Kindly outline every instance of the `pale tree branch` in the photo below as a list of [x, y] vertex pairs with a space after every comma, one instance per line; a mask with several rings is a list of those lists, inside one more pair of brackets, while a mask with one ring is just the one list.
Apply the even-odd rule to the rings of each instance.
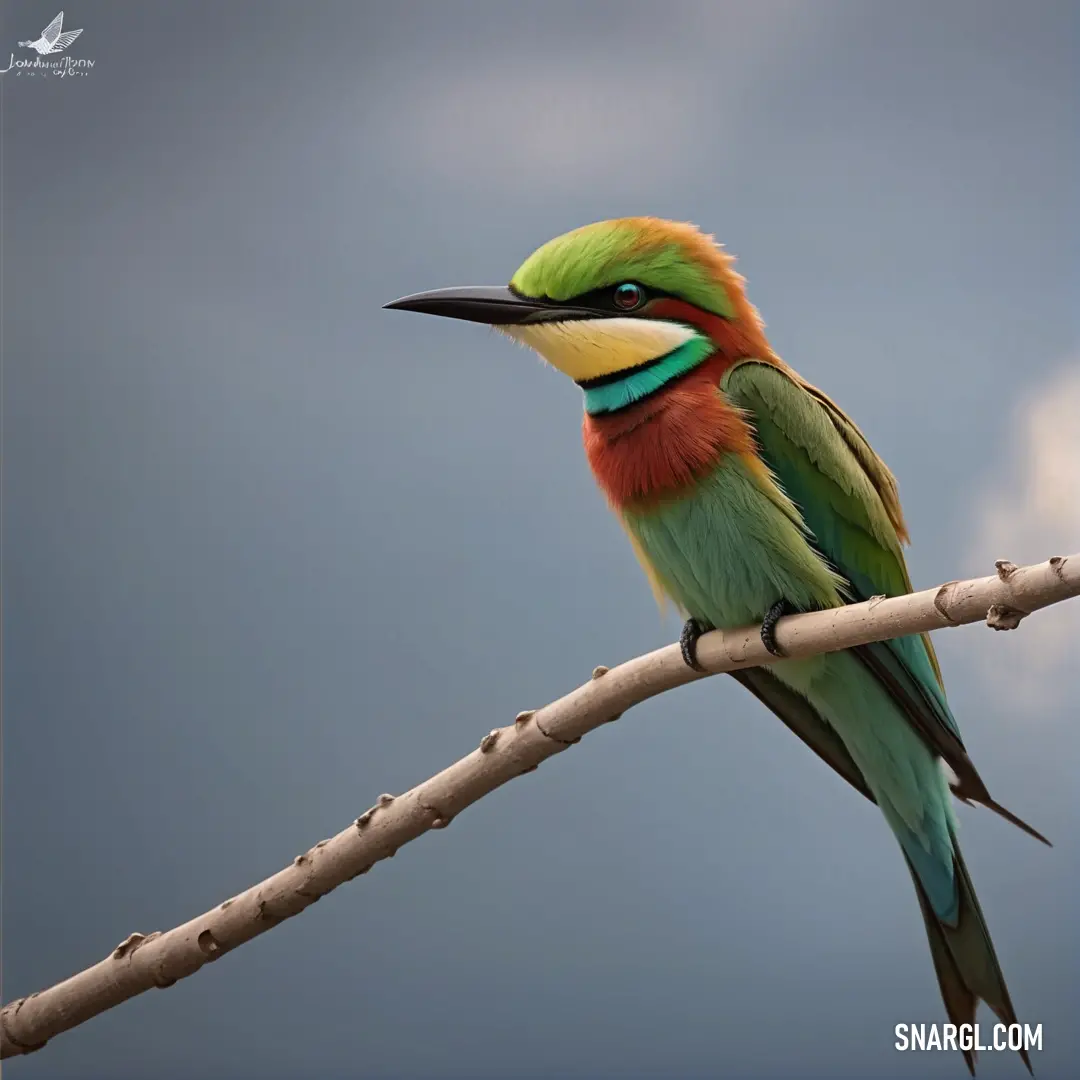
[[[540, 710], [520, 713], [512, 725], [489, 732], [472, 753], [400, 796], [384, 795], [343, 831], [309, 849], [276, 874], [173, 930], [131, 935], [100, 962], [47, 989], [5, 1005], [0, 1012], [0, 1057], [6, 1058], [38, 1050], [49, 1039], [153, 987], [165, 988], [301, 911], [343, 883], [361, 874], [428, 830], [445, 827], [466, 807], [510, 780], [527, 772], [633, 706], [661, 693], [704, 677], [685, 667], [678, 645], [671, 645], [612, 668], [596, 667], [589, 682]], [[957, 582], [900, 597], [882, 598], [826, 611], [784, 617], [776, 626], [776, 643], [787, 657], [797, 658], [984, 619], [994, 629], [1013, 629], [1026, 614], [1080, 593], [1080, 553], [1021, 568], [999, 561], [996, 576]], [[758, 627], [705, 634], [698, 643], [697, 658], [709, 674], [774, 663], [761, 642]]]

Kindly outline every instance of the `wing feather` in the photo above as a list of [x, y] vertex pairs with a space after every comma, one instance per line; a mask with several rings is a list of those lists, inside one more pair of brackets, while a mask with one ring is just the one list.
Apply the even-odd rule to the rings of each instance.
[[871, 802], [876, 802], [862, 774], [840, 737], [830, 725], [820, 717], [809, 701], [782, 682], [766, 668], [749, 668], [728, 672], [732, 676], [780, 718], [805, 744]]
[[54, 51], [62, 51], [71, 45], [74, 40], [83, 32], [82, 29], [61, 33], [54, 45]]
[[[852, 596], [863, 601], [874, 595], [901, 596], [913, 589], [900, 545], [908, 538], [894, 477], [853, 422], [829, 398], [785, 366], [746, 359], [726, 373], [721, 388], [747, 416], [754, 428], [762, 457], [786, 493], [799, 508], [819, 552], [849, 583]], [[965, 750], [958, 726], [946, 699], [937, 660], [927, 635], [914, 635], [853, 650], [879, 679], [929, 746], [946, 761], [957, 777], [956, 795], [991, 808], [1042, 840], [1041, 835], [995, 803]]]
[[61, 33], [64, 14], [62, 10], [50, 23], [43, 31], [41, 36], [50, 47], [54, 44]]

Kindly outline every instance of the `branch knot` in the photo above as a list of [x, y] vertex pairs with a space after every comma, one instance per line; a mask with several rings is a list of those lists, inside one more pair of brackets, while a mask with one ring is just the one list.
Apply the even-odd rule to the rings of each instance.
[[989, 627], [997, 631], [1016, 629], [1028, 613], [1004, 604], [992, 604], [987, 612], [986, 622]]

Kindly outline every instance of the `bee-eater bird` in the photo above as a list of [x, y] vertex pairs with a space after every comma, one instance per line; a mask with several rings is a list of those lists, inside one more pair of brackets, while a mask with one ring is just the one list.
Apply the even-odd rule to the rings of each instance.
[[[408, 296], [386, 306], [486, 323], [528, 346], [577, 383], [584, 392], [583, 444], [595, 477], [626, 531], [659, 599], [670, 598], [687, 618], [681, 640], [684, 660], [696, 669], [696, 642], [703, 632], [762, 621], [762, 639], [777, 662], [731, 673], [862, 795], [878, 805], [902, 850], [915, 885], [945, 1008], [954, 1025], [973, 1023], [980, 999], [1006, 1024], [1016, 1023], [1015, 1012], [960, 849], [943, 761], [952, 769], [956, 797], [987, 806], [1045, 842], [1044, 838], [993, 800], [965, 750], [928, 635], [913, 636], [805, 659], [779, 659], [774, 627], [781, 616], [912, 591], [901, 545], [908, 540], [894, 477], [844, 411], [774, 354], [729, 254], [693, 226], [648, 217], [594, 223], [551, 240], [526, 259], [507, 287], [450, 288]], [[963, 1050], [968, 1068], [974, 1073], [974, 1050]]]

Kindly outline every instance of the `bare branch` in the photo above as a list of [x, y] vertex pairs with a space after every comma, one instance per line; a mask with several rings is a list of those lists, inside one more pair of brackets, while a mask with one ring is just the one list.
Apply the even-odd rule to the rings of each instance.
[[[684, 666], [678, 645], [671, 645], [612, 668], [596, 667], [589, 682], [540, 710], [521, 712], [511, 726], [490, 731], [473, 752], [401, 796], [384, 795], [337, 836], [319, 842], [278, 873], [167, 933], [132, 934], [99, 963], [50, 988], [7, 1004], [0, 1012], [0, 1058], [37, 1051], [49, 1039], [153, 987], [165, 988], [301, 911], [338, 886], [362, 874], [426, 831], [445, 827], [466, 807], [511, 779], [528, 772], [632, 706], [658, 694], [704, 677]], [[946, 584], [931, 590], [780, 619], [775, 641], [787, 657], [797, 658], [935, 629], [985, 620], [993, 629], [1013, 629], [1032, 611], [1080, 594], [1080, 553], [1020, 569], [1002, 559], [994, 576]], [[761, 643], [758, 626], [703, 635], [696, 650], [699, 663], [711, 674], [775, 662]]]

